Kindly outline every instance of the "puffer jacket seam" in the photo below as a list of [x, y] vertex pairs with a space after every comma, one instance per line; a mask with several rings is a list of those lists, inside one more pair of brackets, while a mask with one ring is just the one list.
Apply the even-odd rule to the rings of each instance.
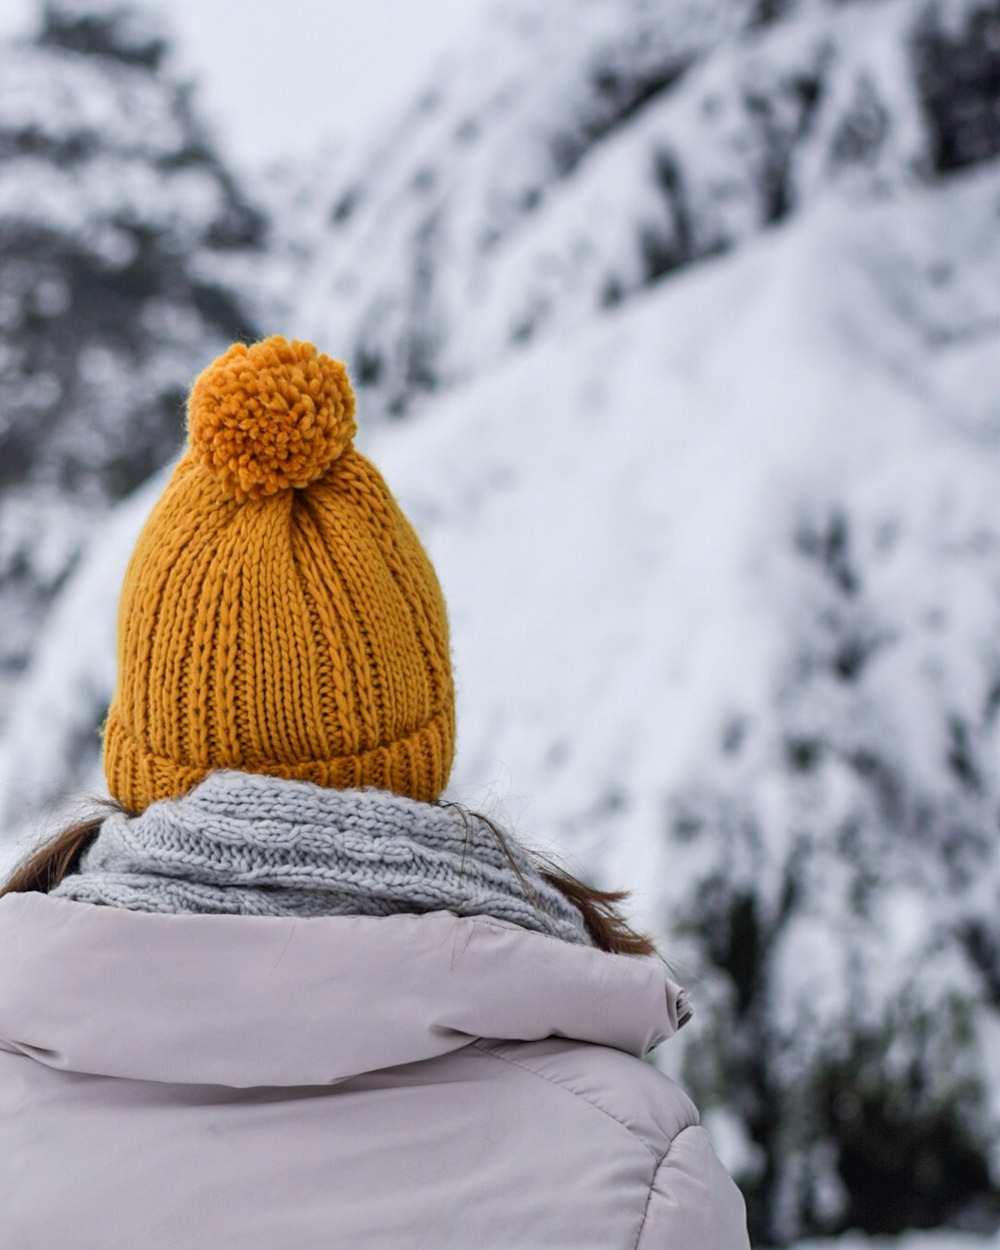
[[651, 1178], [641, 1220], [632, 1250], [638, 1250], [646, 1223], [658, 1174], [661, 1169], [668, 1161], [669, 1156], [677, 1140], [691, 1128], [700, 1127], [696, 1125], [688, 1125], [677, 1133], [668, 1143], [666, 1149], [655, 1165]]
[[[666, 1154], [661, 1155], [630, 1127], [625, 1121], [620, 1119], [585, 1095], [563, 1082], [541, 1073], [530, 1067], [506, 1056], [498, 1054], [480, 1040], [472, 1043], [480, 1052], [489, 1055], [533, 1076], [544, 1081], [581, 1101], [606, 1117], [623, 1129], [633, 1140], [642, 1145], [655, 1161], [654, 1172]], [[667, 1146], [668, 1152], [673, 1139]]]
[[[654, 1185], [661, 1165], [666, 1156], [666, 1153], [654, 1166], [642, 1214], [632, 1250], [639, 1250], [639, 1246], [646, 1223], [651, 1203]], [[669, 1153], [670, 1145], [665, 1152]]]

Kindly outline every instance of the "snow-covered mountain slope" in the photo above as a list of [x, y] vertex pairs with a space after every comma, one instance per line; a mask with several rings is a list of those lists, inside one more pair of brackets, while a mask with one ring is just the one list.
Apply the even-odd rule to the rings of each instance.
[[[746, 1186], [756, 1233], [776, 1239], [852, 1225], [890, 1230], [975, 1210], [997, 1212], [1000, 1162], [993, 1145], [1000, 1122], [998, 856], [1000, 664], [1000, 350], [1000, 167], [993, 165], [880, 204], [834, 201], [561, 337], [520, 353], [404, 425], [370, 430], [368, 445], [428, 542], [450, 601], [459, 689], [460, 752], [452, 789], [613, 882], [634, 886], [640, 909], [691, 981], [701, 1024], [686, 1035], [685, 1072]], [[9, 795], [54, 796], [81, 749], [81, 707], [110, 693], [114, 601], [119, 577], [150, 491], [106, 531], [39, 647], [5, 746]]]
[[299, 268], [293, 267], [289, 314], [301, 333], [342, 343], [373, 411], [400, 412], [423, 394], [467, 377], [522, 344], [555, 335], [691, 263], [729, 249], [829, 195], [874, 196], [1000, 151], [1000, 108], [996, 103], [996, 28], [1000, 18], [995, 0], [758, 3], [712, 0], [553, 0], [500, 7], [475, 44], [441, 67], [419, 104], [374, 148], [367, 145], [334, 165], [326, 197], [313, 191], [314, 220]]
[[76, 558], [95, 518], [164, 463], [181, 441], [183, 394], [206, 350], [222, 349], [237, 333], [256, 329], [236, 266], [245, 255], [261, 255], [266, 223], [233, 182], [200, 123], [158, 23], [110, 0], [54, 0], [45, 6], [34, 40], [0, 43], [0, 618], [0, 723], [6, 711], [6, 694], [25, 660], [47, 606]]

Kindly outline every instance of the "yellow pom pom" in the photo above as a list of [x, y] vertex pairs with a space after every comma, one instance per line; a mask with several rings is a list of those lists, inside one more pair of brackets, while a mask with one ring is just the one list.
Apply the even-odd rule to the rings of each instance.
[[188, 402], [188, 428], [191, 453], [219, 478], [227, 492], [239, 499], [258, 499], [292, 488], [302, 488], [325, 475], [355, 436], [355, 400], [344, 365], [320, 353], [311, 344], [274, 336], [250, 346], [238, 342], [202, 372], [195, 383]]

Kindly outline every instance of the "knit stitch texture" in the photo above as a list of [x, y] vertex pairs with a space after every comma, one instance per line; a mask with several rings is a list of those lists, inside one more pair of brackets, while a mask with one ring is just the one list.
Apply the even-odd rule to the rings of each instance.
[[118, 613], [117, 684], [104, 733], [104, 769], [111, 794], [134, 813], [154, 801], [183, 794], [214, 769], [227, 768], [309, 781], [330, 788], [376, 787], [428, 802], [439, 797], [446, 785], [455, 749], [454, 699], [446, 609], [435, 571], [377, 468], [353, 447], [354, 399], [344, 367], [307, 344], [275, 337], [249, 347], [239, 343], [205, 370], [192, 390], [188, 409], [190, 444], [138, 539], [123, 582]]
[[513, 865], [485, 820], [451, 805], [428, 804], [380, 790], [329, 790], [311, 783], [219, 770], [182, 798], [154, 802], [140, 816], [110, 815], [82, 859], [79, 871], [65, 877], [51, 894], [88, 903], [161, 913], [226, 913], [273, 916], [383, 915], [444, 910], [463, 916], [490, 916], [578, 944], [592, 944], [579, 911], [541, 875], [523, 846], [506, 837]]

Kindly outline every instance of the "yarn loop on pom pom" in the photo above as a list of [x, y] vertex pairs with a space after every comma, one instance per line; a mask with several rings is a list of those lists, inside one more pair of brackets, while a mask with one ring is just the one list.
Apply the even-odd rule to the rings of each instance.
[[291, 488], [303, 488], [325, 475], [356, 434], [355, 401], [344, 364], [318, 352], [312, 344], [274, 336], [252, 345], [237, 343], [203, 371], [194, 384], [188, 403], [188, 429], [191, 454], [217, 476], [226, 491], [240, 500], [263, 498]]

